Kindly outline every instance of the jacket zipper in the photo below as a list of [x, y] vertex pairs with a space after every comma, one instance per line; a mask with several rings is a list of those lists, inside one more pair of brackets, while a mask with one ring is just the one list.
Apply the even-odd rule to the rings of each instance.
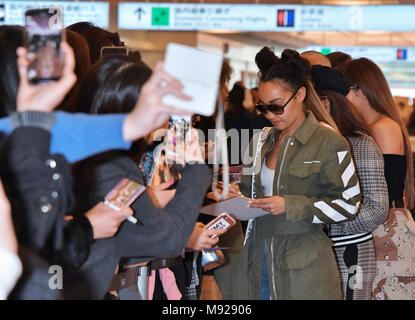
[[[275, 280], [274, 261], [274, 237], [272, 237], [271, 242], [271, 259], [272, 283], [274, 295], [274, 299], [277, 299], [277, 293]], [[279, 170], [277, 181], [277, 193], [279, 196], [280, 192], [280, 181], [282, 170], [284, 163], [288, 147], [291, 140], [291, 137], [289, 137], [285, 146]]]
[[277, 181], [277, 193], [279, 196], [280, 192], [280, 181], [282, 170], [284, 163], [285, 158], [288, 147], [292, 137], [289, 137], [285, 146], [281, 163], [279, 170]]

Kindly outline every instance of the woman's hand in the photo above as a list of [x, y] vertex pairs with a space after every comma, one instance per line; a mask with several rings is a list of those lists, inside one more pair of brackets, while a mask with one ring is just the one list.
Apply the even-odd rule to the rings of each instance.
[[123, 128], [123, 133], [125, 141], [133, 141], [143, 137], [148, 134], [153, 130], [161, 127], [169, 118], [171, 114], [188, 115], [192, 115], [187, 111], [182, 110], [163, 104], [163, 96], [170, 94], [184, 100], [191, 100], [191, 98], [182, 92], [183, 88], [182, 84], [176, 79], [163, 70], [163, 65], [160, 61], [154, 69], [153, 73], [149, 80], [145, 83], [141, 89], [139, 98], [133, 111], [129, 114], [125, 120]]
[[268, 197], [259, 199], [252, 199], [249, 203], [249, 207], [254, 208], [258, 208], [269, 212], [274, 215], [278, 215], [281, 214], [285, 212], [285, 200], [283, 197], [277, 196], [270, 196], [272, 197]]
[[[206, 230], [204, 224], [200, 222], [197, 222], [193, 231], [187, 243], [186, 248], [191, 249], [197, 251], [203, 251], [204, 249], [208, 249], [212, 248], [212, 246], [216, 245], [219, 240], [219, 236], [226, 232], [222, 229]], [[211, 237], [215, 235], [217, 236], [212, 239]]]
[[171, 190], [167, 190], [174, 182], [172, 181], [170, 182], [166, 182], [154, 187], [148, 188], [149, 194], [152, 200], [154, 205], [159, 208], [165, 208], [170, 201], [172, 200], [175, 195], [176, 190], [175, 189]]
[[11, 206], [9, 201], [4, 191], [2, 183], [0, 181], [0, 248], [4, 249], [17, 254], [18, 249], [18, 245], [16, 237], [12, 220], [11, 211]]
[[119, 211], [112, 209], [108, 206], [101, 202], [95, 206], [85, 214], [89, 220], [92, 226], [93, 230], [94, 239], [99, 239], [113, 237], [117, 232], [122, 222], [129, 216], [133, 216], [133, 211], [129, 206], [124, 207]]
[[228, 198], [232, 198], [238, 196], [242, 196], [242, 194], [241, 192], [238, 184], [229, 184], [228, 194]]
[[29, 83], [27, 76], [29, 62], [26, 56], [27, 50], [21, 46], [17, 50], [18, 61], [17, 62], [20, 79], [19, 87], [17, 95], [17, 104], [16, 108], [18, 112], [21, 112], [30, 110], [34, 111], [51, 112], [59, 105], [76, 82], [77, 77], [74, 72], [75, 68], [75, 58], [72, 48], [65, 42], [61, 42], [61, 49], [63, 52], [64, 66], [61, 78], [59, 80], [50, 82], [45, 84], [35, 85]]

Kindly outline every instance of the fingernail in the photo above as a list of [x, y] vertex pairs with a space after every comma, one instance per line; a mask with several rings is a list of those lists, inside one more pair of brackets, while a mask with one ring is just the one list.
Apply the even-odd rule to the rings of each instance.
[[173, 181], [169, 181], [168, 184], [169, 186], [173, 184], [175, 182]]

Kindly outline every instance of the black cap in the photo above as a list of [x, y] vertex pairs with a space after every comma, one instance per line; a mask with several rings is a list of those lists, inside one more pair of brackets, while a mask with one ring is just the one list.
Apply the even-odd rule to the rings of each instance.
[[318, 91], [319, 89], [324, 90], [334, 91], [341, 94], [345, 96], [349, 93], [350, 88], [350, 84], [340, 71], [338, 71], [326, 66], [314, 65], [311, 71], [312, 77], [312, 81], [315, 89]]

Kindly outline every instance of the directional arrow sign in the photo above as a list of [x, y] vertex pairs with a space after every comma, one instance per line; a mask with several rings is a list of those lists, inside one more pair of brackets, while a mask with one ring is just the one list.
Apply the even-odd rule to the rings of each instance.
[[137, 15], [138, 13], [138, 20], [141, 21], [142, 15], [146, 14], [145, 13], [145, 12], [140, 6], [135, 12]]

